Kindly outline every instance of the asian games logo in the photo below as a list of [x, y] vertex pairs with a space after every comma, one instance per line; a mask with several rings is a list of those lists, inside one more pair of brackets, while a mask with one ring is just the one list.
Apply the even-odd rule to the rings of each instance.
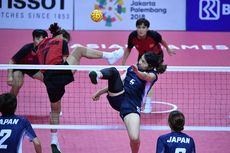
[[105, 22], [106, 23], [105, 26], [110, 27], [112, 27], [112, 23], [114, 22], [121, 21], [123, 20], [122, 16], [125, 12], [126, 14], [126, 7], [125, 9], [123, 0], [95, 0], [97, 1], [97, 5], [96, 3], [94, 7], [96, 9], [100, 9], [103, 13], [103, 19]]

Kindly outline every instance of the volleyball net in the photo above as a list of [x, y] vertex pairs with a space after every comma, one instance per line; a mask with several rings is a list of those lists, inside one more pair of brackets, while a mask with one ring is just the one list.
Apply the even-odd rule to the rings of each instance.
[[[154, 93], [152, 99], [152, 113], [141, 113], [141, 129], [152, 130], [160, 130], [168, 129], [167, 122], [168, 113], [177, 109], [183, 112], [186, 117], [186, 126], [188, 130], [230, 131], [230, 67], [177, 67], [169, 66], [166, 73], [160, 74], [158, 80], [153, 87]], [[60, 120], [60, 125], [49, 125], [50, 104], [45, 86], [41, 81], [31, 78], [25, 75], [24, 79], [24, 83], [18, 95], [18, 103], [17, 114], [19, 115], [26, 116], [31, 122], [35, 128], [47, 129], [53, 127], [60, 129], [80, 129], [84, 130], [107, 129], [124, 129], [123, 123], [117, 112], [111, 108], [106, 98], [106, 95], [101, 96], [100, 101], [93, 101], [92, 98], [93, 93], [107, 85], [107, 80], [101, 80], [97, 85], [91, 84], [88, 74], [90, 70], [99, 70], [110, 66], [83, 65], [79, 66], [53, 65], [16, 65], [0, 64], [0, 93], [9, 92], [11, 87], [7, 85], [7, 69], [53, 69], [64, 70], [68, 69], [77, 71], [74, 76], [75, 81], [66, 86], [66, 91], [61, 101], [62, 112]], [[114, 66], [120, 71], [126, 70], [127, 66]]]

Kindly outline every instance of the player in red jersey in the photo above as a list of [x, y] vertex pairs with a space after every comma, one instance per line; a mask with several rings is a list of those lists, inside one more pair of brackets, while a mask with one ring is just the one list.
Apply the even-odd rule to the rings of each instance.
[[[38, 43], [48, 36], [47, 32], [44, 30], [39, 29], [35, 29], [32, 33], [33, 38], [33, 42], [25, 45], [10, 59], [9, 64], [39, 64], [38, 61], [36, 54], [36, 49], [35, 49]], [[26, 74], [35, 79], [37, 79], [43, 81], [43, 77], [42, 73], [38, 70], [27, 70], [13, 69], [15, 70], [9, 69], [8, 72], [8, 77], [7, 81], [8, 85], [12, 86], [10, 93], [11, 93], [17, 96], [21, 87], [22, 87], [24, 80], [24, 74]]]
[[[137, 30], [131, 32], [128, 38], [128, 46], [125, 50], [125, 52], [122, 61], [122, 65], [125, 65], [127, 59], [134, 45], [138, 52], [138, 61], [142, 55], [146, 52], [151, 51], [158, 55], [159, 59], [159, 63], [163, 63], [164, 60], [162, 59], [164, 58], [163, 51], [161, 47], [162, 46], [166, 49], [169, 55], [171, 55], [175, 54], [175, 52], [171, 50], [166, 42], [158, 32], [153, 30], [149, 30], [150, 24], [150, 23], [147, 19], [143, 18], [141, 18], [136, 21], [136, 26]], [[144, 112], [146, 113], [150, 113], [152, 109], [151, 102], [151, 98], [153, 94], [153, 93], [152, 89], [147, 96], [146, 99], [145, 104], [146, 102]], [[167, 65], [163, 65], [161, 66], [165, 66]]]
[[[65, 30], [60, 28], [57, 23], [53, 23], [55, 24], [51, 24], [49, 29], [52, 35], [52, 38], [47, 38], [42, 41], [38, 46], [37, 53], [40, 65], [41, 64], [64, 65], [79, 65], [81, 57], [91, 58], [95, 59], [96, 58], [106, 58], [109, 63], [112, 64], [116, 62], [120, 57], [122, 57], [124, 52], [122, 48], [113, 52], [103, 52], [83, 47], [79, 47], [75, 48], [71, 54], [69, 54], [68, 43], [70, 40], [70, 34]], [[55, 125], [59, 124], [59, 115], [61, 111], [61, 99], [65, 92], [65, 86], [75, 80], [74, 79], [73, 75], [76, 71], [66, 70], [41, 70], [44, 76], [44, 80], [51, 105], [51, 110], [50, 123]], [[51, 147], [53, 153], [60, 153], [60, 147], [58, 142], [57, 129], [51, 129]]]

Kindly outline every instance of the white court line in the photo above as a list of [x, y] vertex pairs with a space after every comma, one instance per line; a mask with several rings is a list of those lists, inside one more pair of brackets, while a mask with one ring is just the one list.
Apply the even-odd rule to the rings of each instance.
[[[171, 112], [175, 110], [177, 110], [178, 106], [177, 108], [177, 105], [171, 103], [158, 101], [151, 101], [152, 104], [161, 104], [171, 106], [172, 108], [168, 110], [162, 111], [153, 111], [149, 113], [152, 114], [156, 114], [167, 113]], [[150, 114], [148, 113], [144, 113], [142, 110], [141, 112], [145, 114]]]
[[[126, 129], [125, 126], [119, 125], [58, 125], [40, 124], [32, 124], [32, 127], [36, 129], [57, 129], [74, 130], [124, 130]], [[230, 127], [224, 127], [200, 126], [185, 126], [185, 130], [188, 131], [230, 131]], [[168, 126], [150, 126], [142, 125], [141, 128], [141, 130], [170, 130]]]

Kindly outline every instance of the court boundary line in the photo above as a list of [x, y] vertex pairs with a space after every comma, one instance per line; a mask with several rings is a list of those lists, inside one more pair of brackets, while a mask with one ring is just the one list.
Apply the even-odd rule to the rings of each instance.
[[170, 109], [162, 111], [151, 111], [150, 113], [146, 113], [143, 111], [141, 111], [141, 113], [146, 114], [158, 114], [169, 113], [175, 110], [177, 110], [178, 106], [177, 108], [177, 105], [167, 102], [159, 101], [151, 101], [152, 104], [160, 104], [167, 105], [172, 107], [172, 109]]
[[[124, 130], [126, 129], [125, 126], [119, 125], [58, 125], [40, 124], [32, 124], [32, 127], [35, 129], [57, 129], [74, 130]], [[205, 126], [186, 126], [185, 125], [184, 130], [189, 131], [230, 131], [230, 127], [223, 127]], [[171, 129], [167, 126], [153, 126], [143, 125], [139, 128], [142, 130], [155, 130], [160, 131], [165, 130], [169, 130]]]

